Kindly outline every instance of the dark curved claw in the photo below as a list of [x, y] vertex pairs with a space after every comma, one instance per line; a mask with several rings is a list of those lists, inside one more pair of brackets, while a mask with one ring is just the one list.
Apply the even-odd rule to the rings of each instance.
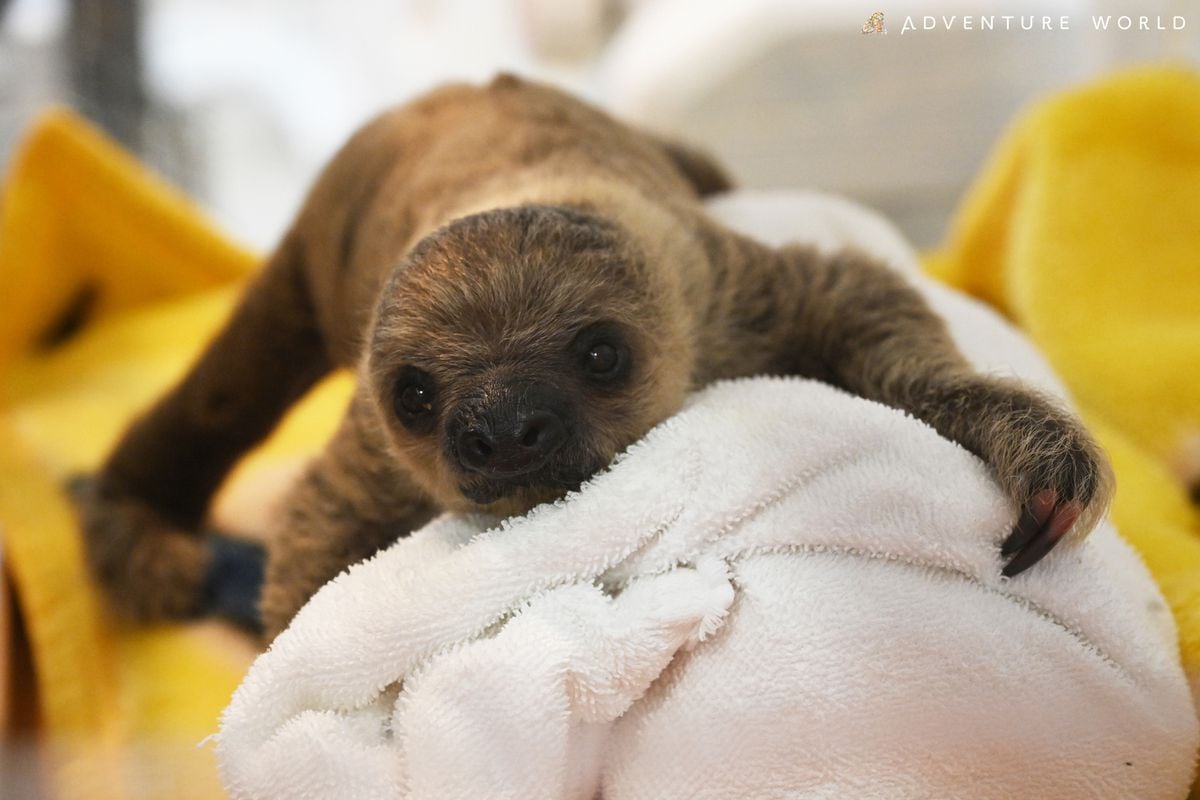
[[1020, 520], [1002, 546], [1001, 555], [1005, 557], [1013, 556], [1001, 571], [1005, 577], [1013, 577], [1037, 563], [1058, 543], [1071, 528], [1082, 513], [1083, 507], [1077, 500], [1058, 502], [1058, 494], [1053, 490], [1043, 490], [1035, 495], [1027, 508], [1023, 510]]
[[1021, 515], [1011, 534], [1002, 545], [1001, 554], [1004, 558], [1010, 556], [1027, 546], [1046, 523], [1057, 501], [1057, 494], [1054, 490], [1046, 489], [1035, 495], [1030, 503], [1022, 510]]

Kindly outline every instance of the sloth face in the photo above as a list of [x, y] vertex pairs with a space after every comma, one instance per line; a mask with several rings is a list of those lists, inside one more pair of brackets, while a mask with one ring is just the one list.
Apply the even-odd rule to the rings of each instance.
[[691, 353], [680, 312], [678, 293], [664, 277], [642, 261], [635, 247], [617, 227], [593, 215], [565, 207], [525, 206], [465, 217], [426, 238], [397, 270], [382, 296], [368, 355], [368, 370], [375, 399], [403, 465], [436, 501], [451, 509], [484, 509], [504, 515], [517, 513], [576, 488], [681, 404], [691, 376]]

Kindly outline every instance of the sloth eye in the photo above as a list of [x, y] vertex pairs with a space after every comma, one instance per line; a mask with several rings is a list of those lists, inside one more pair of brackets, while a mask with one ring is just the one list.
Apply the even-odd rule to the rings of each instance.
[[432, 416], [436, 393], [432, 377], [423, 371], [412, 367], [405, 367], [398, 376], [395, 385], [393, 401], [394, 411], [401, 422], [411, 427], [418, 425]]
[[631, 369], [631, 354], [622, 331], [615, 323], [605, 322], [594, 323], [586, 327], [577, 334], [572, 345], [574, 356], [582, 371], [594, 382], [614, 387], [629, 376]]
[[589, 373], [599, 376], [614, 372], [619, 365], [620, 357], [618, 351], [613, 345], [604, 342], [593, 345], [587, 352], [585, 358], [585, 367]]
[[424, 387], [413, 384], [405, 387], [399, 396], [399, 402], [404, 412], [414, 416], [430, 412], [432, 408], [432, 393]]

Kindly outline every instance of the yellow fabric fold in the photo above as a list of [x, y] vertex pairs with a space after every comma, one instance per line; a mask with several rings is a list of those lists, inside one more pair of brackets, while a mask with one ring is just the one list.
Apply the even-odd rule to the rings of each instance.
[[214, 231], [190, 203], [91, 126], [67, 110], [57, 109], [44, 113], [15, 154], [0, 197], [0, 284], [6, 292], [0, 317], [0, 368], [36, 343], [57, 315], [67, 311], [82, 291], [88, 291], [97, 318], [148, 302], [204, 288], [216, 287], [245, 276], [255, 265], [254, 257]]

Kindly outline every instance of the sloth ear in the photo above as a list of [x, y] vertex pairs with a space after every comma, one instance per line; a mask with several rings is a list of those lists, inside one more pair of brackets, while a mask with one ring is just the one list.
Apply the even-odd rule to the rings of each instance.
[[665, 153], [675, 167], [692, 186], [700, 198], [725, 192], [734, 188], [734, 184], [725, 169], [704, 151], [678, 141], [651, 135], [655, 142]]

